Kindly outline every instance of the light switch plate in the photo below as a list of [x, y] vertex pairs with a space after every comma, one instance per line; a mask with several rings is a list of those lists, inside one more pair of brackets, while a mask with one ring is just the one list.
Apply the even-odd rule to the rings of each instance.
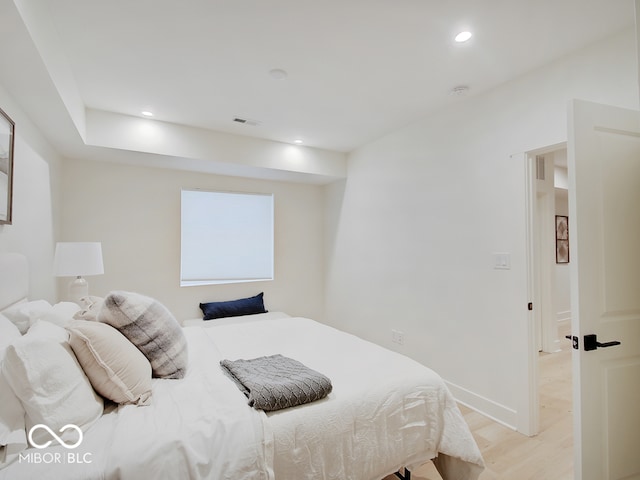
[[494, 269], [502, 269], [507, 270], [511, 268], [511, 262], [510, 253], [493, 253], [493, 259]]

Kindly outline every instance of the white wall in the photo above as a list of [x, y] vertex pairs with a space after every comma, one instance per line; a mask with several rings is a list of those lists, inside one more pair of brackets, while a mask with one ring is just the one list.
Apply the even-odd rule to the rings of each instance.
[[[156, 298], [166, 305], [179, 320], [203, 316], [198, 307], [200, 302], [226, 300], [254, 295], [264, 290], [266, 308], [322, 320], [324, 316], [323, 189], [319, 186], [247, 179], [165, 169], [127, 166], [113, 163], [76, 160], [65, 160], [63, 164], [62, 241], [102, 241], [105, 275], [88, 278], [91, 294], [102, 296], [115, 289], [136, 291]], [[275, 281], [211, 286], [179, 287], [180, 257], [180, 192], [182, 187], [233, 191], [275, 193]]]
[[15, 123], [14, 167], [13, 190], [13, 220], [11, 225], [0, 225], [0, 252], [18, 252], [27, 256], [29, 264], [30, 283], [29, 294], [31, 298], [47, 300], [51, 302], [56, 299], [56, 283], [52, 273], [54, 242], [56, 231], [56, 216], [55, 207], [57, 203], [59, 158], [21, 109], [0, 84], [0, 106]]
[[[527, 325], [525, 199], [525, 165], [510, 156], [566, 141], [566, 113], [568, 99], [576, 97], [633, 108], [638, 106], [637, 76], [634, 31], [629, 31], [476, 97], [461, 99], [457, 105], [390, 134], [353, 152], [349, 159], [347, 180], [327, 187], [327, 320], [335, 325], [405, 353], [439, 372], [449, 383], [457, 397], [507, 424], [519, 427], [528, 415]], [[495, 270], [492, 266], [492, 252], [511, 252], [511, 270]], [[405, 346], [391, 343], [391, 328], [405, 332]]]

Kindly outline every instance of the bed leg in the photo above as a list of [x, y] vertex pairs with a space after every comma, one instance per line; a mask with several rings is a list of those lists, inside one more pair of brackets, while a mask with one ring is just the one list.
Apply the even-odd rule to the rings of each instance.
[[404, 473], [404, 474], [400, 472], [402, 471], [395, 472], [395, 475], [402, 480], [411, 480], [411, 472], [406, 468], [403, 469]]

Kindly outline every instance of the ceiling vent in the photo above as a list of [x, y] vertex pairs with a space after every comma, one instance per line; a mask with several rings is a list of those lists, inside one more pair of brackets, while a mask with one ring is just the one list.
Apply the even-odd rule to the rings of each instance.
[[460, 85], [455, 87], [450, 90], [449, 95], [454, 96], [463, 96], [467, 95], [469, 91], [469, 87], [465, 85]]
[[256, 126], [260, 125], [260, 122], [259, 122], [255, 120], [237, 117], [233, 119], [234, 122], [247, 125]]

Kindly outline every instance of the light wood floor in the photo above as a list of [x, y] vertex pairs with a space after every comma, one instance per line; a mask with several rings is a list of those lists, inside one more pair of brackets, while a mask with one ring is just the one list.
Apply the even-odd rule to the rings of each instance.
[[[460, 408], [477, 442], [485, 460], [486, 468], [479, 480], [573, 480], [572, 392], [571, 377], [571, 350], [569, 341], [564, 342], [564, 333], [560, 336], [562, 351], [558, 353], [548, 354], [541, 353], [539, 357], [540, 399], [540, 433], [534, 437], [527, 437], [497, 423], [463, 406]], [[431, 462], [411, 473], [413, 480], [442, 480]], [[388, 476], [384, 480], [397, 480], [396, 476]]]

